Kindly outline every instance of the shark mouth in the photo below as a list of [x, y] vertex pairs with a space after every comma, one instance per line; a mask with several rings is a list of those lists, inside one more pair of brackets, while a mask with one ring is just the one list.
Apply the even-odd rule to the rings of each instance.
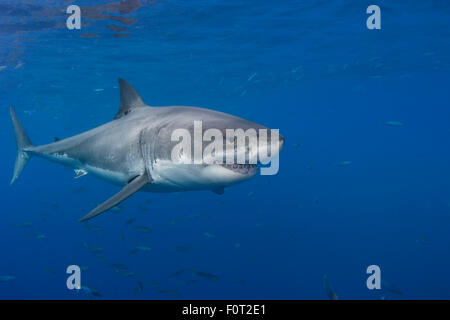
[[258, 167], [256, 164], [238, 164], [234, 163], [232, 164], [228, 164], [224, 163], [226, 164], [221, 164], [221, 166], [234, 172], [239, 173], [244, 175], [248, 174], [252, 174], [255, 173]]

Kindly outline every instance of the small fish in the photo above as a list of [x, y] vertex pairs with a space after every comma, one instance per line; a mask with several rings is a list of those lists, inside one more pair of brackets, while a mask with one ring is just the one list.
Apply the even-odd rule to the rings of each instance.
[[100, 92], [105, 90], [102, 88], [97, 88], [99, 89], [94, 89], [95, 92]]
[[345, 160], [346, 161], [342, 161], [336, 164], [339, 166], [347, 166], [351, 164], [351, 161]]
[[193, 249], [186, 247], [182, 246], [178, 246], [174, 248], [175, 251], [180, 252], [187, 252], [192, 250]]
[[213, 234], [206, 232], [205, 231], [204, 235], [209, 238], [215, 238], [217, 237]]
[[86, 188], [82, 186], [80, 187], [79, 187], [73, 190], [72, 193], [73, 194], [78, 194], [82, 192], [82, 191]]
[[132, 228], [134, 229], [134, 230], [146, 233], [151, 233], [152, 231], [153, 230], [149, 228], [144, 226], [136, 226]]
[[121, 275], [125, 277], [132, 277], [136, 274], [134, 272], [128, 271], [128, 272], [116, 269], [113, 269], [113, 271], [117, 274]]
[[47, 221], [47, 217], [44, 213], [40, 213], [41, 220], [42, 222], [46, 222]]
[[381, 288], [386, 290], [397, 295], [401, 295], [404, 293], [397, 288], [397, 287], [390, 283], [384, 280], [381, 280]]
[[392, 126], [396, 127], [403, 126], [403, 123], [399, 121], [385, 121], [384, 124], [388, 126]]
[[143, 212], [147, 212], [149, 209], [148, 208], [143, 206], [139, 204], [137, 205], [139, 206], [137, 206], [139, 210]]
[[303, 70], [303, 66], [301, 65], [299, 66], [298, 66], [292, 69], [291, 70], [292, 73], [296, 73], [300, 70], [301, 71]]
[[423, 236], [419, 235], [416, 240], [417, 243], [424, 244], [430, 244], [430, 241], [426, 238]]
[[15, 227], [27, 228], [32, 227], [32, 223], [28, 223], [27, 222], [23, 223], [19, 223], [15, 224]]
[[99, 253], [103, 252], [104, 249], [101, 247], [92, 247], [88, 248], [89, 251], [93, 253]]
[[159, 294], [169, 294], [176, 295], [178, 296], [182, 294], [177, 290], [170, 290], [160, 289], [156, 291]]
[[39, 240], [45, 239], [45, 235], [43, 234], [36, 234], [28, 233], [27, 236], [29, 236]]
[[187, 216], [189, 219], [196, 219], [200, 217], [201, 215], [197, 213], [193, 213], [195, 214], [191, 214]]
[[338, 297], [329, 282], [326, 273], [323, 278], [325, 290], [327, 295], [330, 300], [338, 300]]
[[91, 226], [89, 230], [97, 231], [101, 231], [102, 233], [103, 229], [103, 228], [99, 226]]
[[96, 253], [96, 258], [103, 262], [103, 263], [108, 264], [108, 263], [105, 257], [101, 255], [100, 254], [99, 252], [97, 255]]
[[151, 247], [145, 246], [136, 246], [135, 249], [139, 251], [145, 251], [143, 252], [147, 251], [151, 251], [152, 250]]
[[102, 295], [97, 289], [91, 288], [91, 294], [98, 297], [102, 297]]
[[148, 252], [152, 250], [151, 247], [145, 246], [135, 246], [129, 253], [129, 255], [136, 254], [134, 253], [141, 252]]
[[10, 281], [16, 279], [16, 277], [11, 275], [7, 275], [3, 276], [0, 276], [0, 282], [5, 282]]
[[220, 279], [216, 276], [216, 275], [204, 272], [197, 271], [193, 270], [191, 270], [193, 274], [194, 274], [200, 277], [210, 280], [214, 280], [216, 281]]
[[14, 66], [14, 70], [16, 70], [22, 67], [24, 64], [23, 62], [19, 61], [15, 67]]
[[123, 264], [111, 264], [110, 267], [121, 270], [128, 270], [128, 266], [127, 266]]
[[138, 281], [137, 283], [137, 287], [134, 292], [137, 293], [142, 293], [144, 289], [144, 282], [142, 281]]
[[43, 270], [51, 274], [55, 274], [56, 272], [56, 270], [50, 267], [46, 267], [46, 266], [42, 269], [45, 269]]
[[102, 297], [102, 295], [97, 289], [85, 286], [81, 286], [81, 288], [77, 290], [79, 290], [88, 294], [90, 294], [97, 297]]
[[82, 34], [81, 33], [80, 37], [85, 38], [99, 38], [100, 36], [100, 35], [93, 33], [86, 32]]
[[131, 218], [127, 220], [126, 221], [125, 223], [129, 225], [130, 224], [131, 224], [136, 221], [136, 218]]
[[179, 219], [177, 218], [172, 218], [169, 222], [168, 224], [171, 225], [173, 225], [179, 221]]
[[114, 36], [116, 38], [124, 38], [129, 37], [132, 35], [129, 33], [115, 33]]
[[254, 73], [250, 76], [249, 77], [247, 80], [249, 83], [257, 74], [258, 73]]
[[103, 228], [99, 226], [91, 225], [87, 223], [85, 223], [84, 222], [83, 227], [90, 231], [98, 231], [102, 232], [103, 230]]
[[144, 282], [150, 285], [155, 288], [159, 288], [160, 286], [158, 283], [150, 281], [146, 281], [148, 282]]
[[119, 32], [126, 31], [129, 29], [125, 27], [120, 27], [112, 25], [108, 25], [107, 28], [113, 31]]
[[115, 206], [109, 210], [114, 211], [118, 212], [122, 210], [124, 208], [122, 206], [116, 205], [118, 206]]
[[170, 274], [169, 277], [170, 278], [176, 277], [182, 274], [189, 269], [180, 269], [182, 270], [178, 270]]
[[88, 244], [85, 242], [81, 242], [80, 245], [81, 247], [86, 249], [89, 248]]

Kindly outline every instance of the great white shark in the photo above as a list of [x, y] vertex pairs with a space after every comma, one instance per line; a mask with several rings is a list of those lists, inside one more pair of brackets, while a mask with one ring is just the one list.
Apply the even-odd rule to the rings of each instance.
[[[31, 156], [38, 156], [75, 169], [76, 177], [91, 174], [112, 183], [123, 187], [119, 192], [98, 206], [79, 221], [85, 221], [94, 217], [117, 205], [138, 191], [157, 192], [170, 192], [194, 190], [211, 190], [219, 194], [223, 193], [224, 188], [244, 181], [256, 175], [259, 164], [241, 163], [203, 163], [199, 164], [175, 162], [172, 158], [172, 151], [177, 142], [172, 139], [173, 131], [182, 128], [194, 135], [194, 121], [201, 121], [203, 130], [214, 128], [224, 133], [228, 129], [270, 129], [259, 124], [228, 114], [204, 108], [181, 106], [154, 107], [146, 105], [135, 89], [126, 81], [119, 78], [120, 94], [120, 105], [119, 110], [112, 121], [80, 134], [44, 145], [34, 147], [11, 106], [10, 110], [17, 146], [17, 155], [11, 185], [15, 182]], [[277, 147], [270, 151], [270, 157], [277, 156], [284, 143], [284, 137], [279, 134]]]

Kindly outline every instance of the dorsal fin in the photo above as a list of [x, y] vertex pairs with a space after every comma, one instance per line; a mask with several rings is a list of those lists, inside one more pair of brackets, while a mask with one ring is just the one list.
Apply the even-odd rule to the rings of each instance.
[[146, 105], [140, 96], [130, 83], [125, 80], [120, 78], [118, 79], [120, 90], [120, 105], [118, 113], [115, 115], [114, 119], [118, 119], [129, 113], [132, 110], [136, 108], [145, 107]]

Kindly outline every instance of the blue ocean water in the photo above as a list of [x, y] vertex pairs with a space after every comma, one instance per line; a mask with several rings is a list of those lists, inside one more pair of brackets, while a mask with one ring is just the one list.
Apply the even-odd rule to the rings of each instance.
[[[305, 1], [223, 0], [29, 1], [0, 0], [0, 108], [2, 152], [0, 178], [2, 201], [0, 212], [0, 299], [329, 299], [324, 284], [324, 274], [339, 299], [450, 299], [450, 147], [449, 75], [450, 65], [450, 3], [446, 1]], [[208, 191], [160, 194], [138, 193], [120, 205], [121, 210], [107, 212], [84, 225], [77, 220], [119, 189], [90, 175], [75, 179], [72, 170], [36, 157], [32, 159], [14, 185], [10, 185], [16, 151], [9, 110], [11, 104], [34, 144], [43, 144], [77, 134], [112, 120], [119, 106], [118, 76], [130, 81], [149, 105], [195, 105], [230, 113], [280, 130], [287, 141], [280, 155], [280, 171], [275, 176], [261, 176], [227, 189], [222, 196]], [[72, 3], [81, 6], [82, 30], [67, 30], [65, 9]], [[68, 290], [66, 268], [74, 264], [82, 268], [82, 285], [92, 290]], [[381, 30], [366, 29], [366, 7], [376, 3], [381, 9]], [[367, 266], [376, 264], [381, 268], [382, 290], [367, 290]], [[150, 247], [150, 251], [134, 252], [136, 246]]]

